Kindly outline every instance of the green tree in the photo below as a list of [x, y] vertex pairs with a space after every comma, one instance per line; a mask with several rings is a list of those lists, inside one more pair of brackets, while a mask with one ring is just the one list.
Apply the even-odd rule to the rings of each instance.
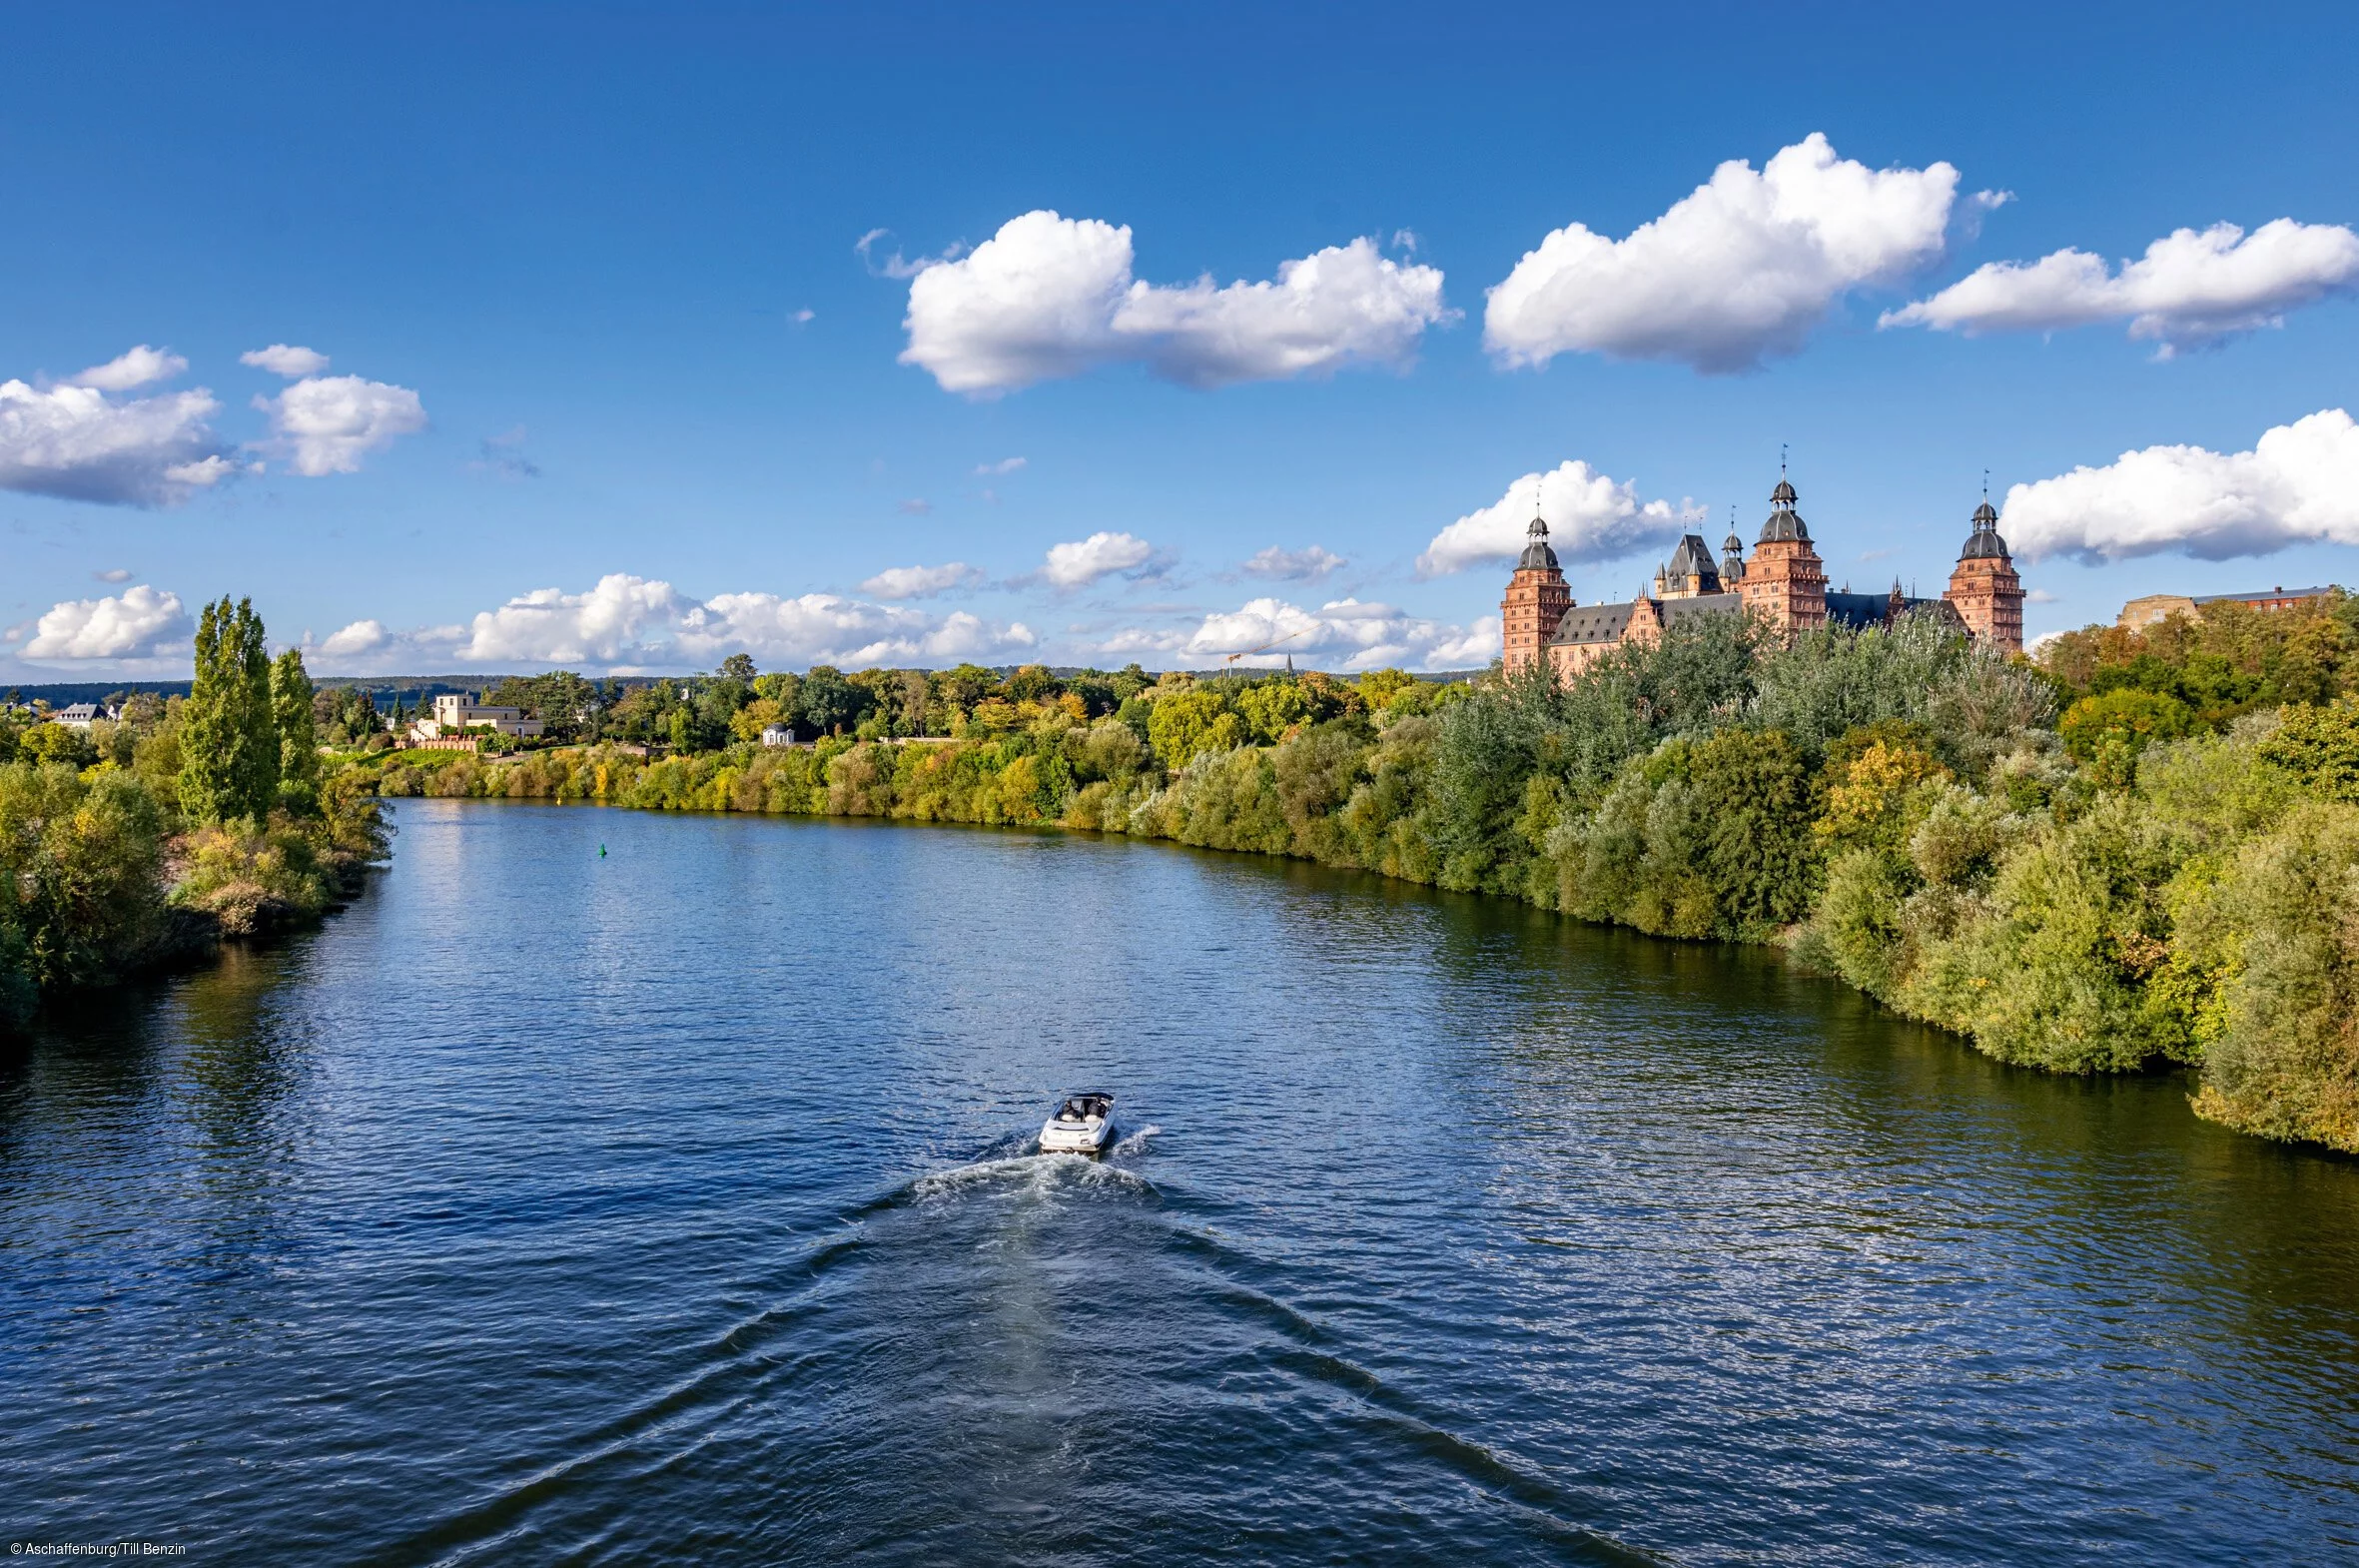
[[289, 647], [272, 665], [269, 679], [272, 716], [279, 737], [278, 794], [281, 803], [302, 813], [317, 812], [319, 801], [320, 762], [315, 718], [314, 687], [299, 650]]
[[204, 608], [196, 638], [196, 674], [182, 720], [180, 790], [183, 811], [199, 823], [266, 817], [277, 796], [281, 758], [271, 694], [271, 669], [263, 624], [246, 599], [233, 604], [227, 597]]
[[749, 654], [741, 651], [730, 655], [721, 662], [716, 672], [721, 677], [750, 687], [758, 674], [756, 663]]
[[2117, 744], [2133, 756], [2155, 740], [2174, 738], [2189, 732], [2191, 716], [2185, 704], [2173, 697], [2139, 689], [2123, 688], [2078, 700], [2064, 714], [2057, 728], [2068, 750], [2085, 764], [2098, 757], [2109, 741]]
[[1167, 767], [1179, 772], [1200, 753], [1231, 749], [1247, 739], [1244, 723], [1230, 710], [1224, 696], [1213, 686], [1189, 686], [1168, 691], [1153, 701], [1148, 721], [1151, 742]]
[[2284, 707], [2278, 728], [2260, 745], [2260, 755], [2331, 799], [2359, 803], [2359, 702], [2346, 698], [2324, 707], [2299, 702]]

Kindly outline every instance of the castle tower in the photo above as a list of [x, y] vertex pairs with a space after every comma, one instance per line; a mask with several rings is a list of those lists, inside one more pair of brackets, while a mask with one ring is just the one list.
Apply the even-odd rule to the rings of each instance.
[[1667, 565], [1658, 572], [1656, 598], [1685, 598], [1720, 594], [1724, 589], [1708, 546], [1699, 534], [1685, 534]]
[[1720, 574], [1725, 592], [1739, 592], [1745, 573], [1742, 540], [1735, 530], [1732, 516], [1732, 529], [1724, 540]]
[[2022, 607], [2025, 595], [2004, 541], [1996, 531], [1997, 515], [1985, 497], [1972, 515], [1972, 530], [1960, 556], [1944, 598], [1954, 605], [1974, 640], [2006, 654], [2022, 650]]
[[1547, 541], [1547, 527], [1544, 519], [1536, 514], [1528, 529], [1529, 539], [1517, 562], [1502, 602], [1503, 668], [1511, 674], [1541, 663], [1543, 649], [1574, 602], [1557, 558]]
[[1773, 512], [1765, 522], [1754, 551], [1737, 586], [1748, 610], [1788, 634], [1822, 625], [1827, 621], [1827, 579], [1804, 522], [1794, 509], [1798, 494], [1783, 475], [1773, 494]]

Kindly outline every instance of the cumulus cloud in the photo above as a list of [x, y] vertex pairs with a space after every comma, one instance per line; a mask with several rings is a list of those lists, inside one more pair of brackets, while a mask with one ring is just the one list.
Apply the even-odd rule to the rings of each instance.
[[[1486, 664], [1501, 648], [1497, 616], [1485, 616], [1465, 628], [1412, 616], [1392, 606], [1345, 597], [1312, 610], [1275, 597], [1254, 598], [1235, 610], [1211, 613], [1182, 640], [1175, 638], [1169, 651], [1205, 663], [1222, 661], [1230, 653], [1246, 653], [1239, 664], [1278, 665], [1290, 656], [1353, 671], [1397, 665], [1425, 669], [1462, 668]], [[1115, 638], [1102, 651], [1127, 652], [1137, 648], [1115, 646], [1125, 639]]]
[[889, 568], [862, 582], [861, 590], [875, 598], [894, 601], [933, 596], [957, 589], [979, 586], [987, 576], [980, 567], [956, 561], [938, 565], [917, 565]]
[[95, 580], [110, 584], [117, 584], [128, 581], [134, 573], [124, 568], [110, 568], [101, 570], [94, 570], [92, 575]]
[[569, 594], [554, 586], [530, 591], [473, 617], [455, 656], [471, 662], [521, 661], [610, 665], [637, 660], [649, 638], [670, 627], [691, 605], [666, 582], [612, 572], [586, 592]]
[[327, 668], [427, 659], [462, 666], [570, 665], [605, 670], [707, 664], [741, 649], [780, 666], [827, 662], [851, 666], [948, 663], [1033, 649], [1039, 640], [1023, 622], [995, 623], [963, 611], [943, 615], [820, 592], [792, 597], [763, 592], [731, 592], [699, 600], [664, 581], [615, 572], [581, 593], [553, 587], [527, 591], [458, 625], [396, 632], [375, 619], [355, 621], [319, 643], [305, 644]]
[[1863, 287], [1896, 283], [1942, 255], [1960, 174], [1947, 162], [1878, 171], [1838, 156], [1824, 135], [1816, 133], [1770, 158], [1758, 173], [1743, 159], [1720, 164], [1709, 182], [1618, 242], [1575, 223], [1551, 233], [1487, 294], [1485, 346], [1506, 367], [1538, 366], [1567, 351], [1682, 363], [1707, 374], [1756, 369], [1766, 357], [1793, 354], [1846, 293]]
[[978, 465], [973, 471], [979, 476], [1007, 475], [1020, 470], [1028, 465], [1028, 460], [1023, 456], [1013, 456], [994, 462], [986, 462]]
[[180, 651], [192, 634], [193, 624], [176, 594], [139, 584], [116, 596], [59, 602], [39, 618], [32, 636], [20, 651], [28, 659], [109, 660], [165, 656]]
[[788, 599], [764, 592], [719, 595], [691, 612], [683, 621], [679, 644], [688, 651], [716, 655], [740, 649], [786, 663], [828, 662], [852, 666], [959, 661], [1037, 645], [1036, 635], [1020, 621], [996, 626], [962, 610], [937, 619], [922, 613], [818, 592]]
[[1127, 532], [1100, 531], [1083, 540], [1056, 543], [1049, 548], [1039, 576], [1051, 586], [1067, 590], [1080, 589], [1112, 574], [1151, 575], [1161, 561], [1157, 549], [1147, 541]]
[[255, 405], [270, 414], [273, 432], [272, 449], [284, 456], [295, 473], [312, 476], [359, 471], [365, 454], [385, 447], [400, 436], [425, 429], [427, 420], [416, 391], [351, 376], [329, 378], [307, 377], [288, 387], [277, 398], [255, 398]]
[[1271, 580], [1317, 582], [1348, 563], [1346, 559], [1318, 545], [1312, 545], [1300, 550], [1287, 550], [1274, 546], [1263, 548], [1240, 564], [1246, 574]]
[[902, 363], [924, 368], [945, 390], [987, 396], [1114, 363], [1139, 363], [1162, 378], [1195, 388], [1327, 374], [1350, 365], [1403, 366], [1411, 358], [1425, 328], [1449, 320], [1438, 269], [1395, 264], [1367, 237], [1281, 264], [1276, 280], [1215, 286], [1208, 276], [1180, 286], [1158, 286], [1134, 279], [1132, 230], [1096, 220], [1072, 220], [1042, 209], [1011, 220], [964, 258], [888, 264], [913, 268]]
[[39, 390], [18, 379], [0, 383], [0, 488], [106, 503], [152, 506], [176, 503], [197, 489], [210, 487], [236, 470], [222, 454], [209, 422], [221, 406], [205, 388], [137, 399], [112, 396], [102, 387], [67, 384]]
[[2319, 541], [2359, 545], [2359, 428], [2345, 409], [2331, 408], [2265, 431], [2250, 451], [2223, 453], [2192, 445], [2158, 445], [2123, 453], [2114, 462], [2010, 487], [2001, 513], [2001, 529], [2016, 553], [2030, 558], [2061, 553], [2093, 561], [2172, 551], [2210, 560], [2262, 554], [2293, 544]]
[[1973, 335], [2013, 331], [2043, 332], [2126, 319], [2132, 339], [2156, 341], [2166, 357], [2176, 349], [2203, 346], [2264, 327], [2282, 326], [2283, 314], [2359, 287], [2359, 234], [2344, 226], [2303, 224], [2280, 218], [2251, 233], [2224, 222], [2205, 230], [2181, 229], [2150, 244], [2142, 258], [2112, 270], [2102, 258], [2076, 249], [2059, 250], [2034, 263], [1989, 263], [1936, 295], [1883, 315], [1879, 327], [1922, 326]]
[[107, 392], [122, 392], [175, 377], [187, 371], [190, 363], [183, 357], [142, 344], [106, 364], [88, 369], [67, 380], [67, 385]]
[[1662, 499], [1640, 501], [1633, 481], [1618, 481], [1575, 458], [1545, 472], [1528, 473], [1509, 485], [1498, 502], [1458, 518], [1435, 535], [1417, 562], [1418, 575], [1429, 577], [1454, 573], [1480, 563], [1512, 559], [1526, 546], [1528, 525], [1536, 512], [1548, 522], [1551, 545], [1562, 559], [1577, 561], [1610, 560], [1673, 538], [1704, 521], [1705, 509], [1684, 498], [1677, 506]]
[[352, 622], [318, 644], [319, 651], [331, 658], [345, 658], [372, 653], [391, 646], [394, 640], [393, 633], [379, 620], [372, 618]]
[[316, 376], [328, 369], [331, 363], [330, 358], [307, 347], [274, 344], [264, 349], [246, 352], [240, 356], [241, 363], [292, 380]]

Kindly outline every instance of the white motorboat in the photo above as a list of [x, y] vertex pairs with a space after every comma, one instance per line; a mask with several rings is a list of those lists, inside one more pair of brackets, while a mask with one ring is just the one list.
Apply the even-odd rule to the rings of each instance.
[[1106, 1093], [1084, 1092], [1069, 1096], [1055, 1115], [1043, 1126], [1039, 1147], [1043, 1153], [1099, 1154], [1109, 1147], [1114, 1135], [1113, 1096]]

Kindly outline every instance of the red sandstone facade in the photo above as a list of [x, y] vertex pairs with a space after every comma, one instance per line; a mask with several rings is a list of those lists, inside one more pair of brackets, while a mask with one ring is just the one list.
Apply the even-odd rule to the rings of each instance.
[[1654, 590], [1625, 603], [1576, 606], [1547, 537], [1546, 521], [1536, 516], [1502, 602], [1503, 667], [1510, 674], [1544, 664], [1560, 679], [1572, 677], [1617, 645], [1655, 641], [1670, 622], [1698, 613], [1749, 612], [1789, 636], [1836, 620], [1854, 626], [1884, 624], [1909, 611], [1939, 614], [1979, 643], [2009, 654], [2021, 652], [2023, 590], [1986, 499], [1974, 514], [1972, 530], [1942, 600], [1908, 599], [1896, 580], [1890, 595], [1829, 592], [1827, 574], [1796, 506], [1798, 494], [1782, 476], [1751, 560], [1742, 559], [1740, 540], [1732, 533], [1717, 569], [1701, 538], [1689, 534], [1655, 579]]
[[2005, 653], [2016, 653], [2022, 650], [2022, 607], [2025, 593], [2003, 542], [1996, 533], [1996, 514], [1985, 498], [1973, 515], [1973, 530], [1956, 566], [1945, 599], [1955, 605], [1972, 637]]
[[1546, 544], [1546, 523], [1536, 516], [1528, 529], [1530, 541], [1518, 561], [1502, 604], [1503, 668], [1511, 674], [1536, 664], [1566, 611], [1572, 607], [1572, 597], [1553, 550]]

